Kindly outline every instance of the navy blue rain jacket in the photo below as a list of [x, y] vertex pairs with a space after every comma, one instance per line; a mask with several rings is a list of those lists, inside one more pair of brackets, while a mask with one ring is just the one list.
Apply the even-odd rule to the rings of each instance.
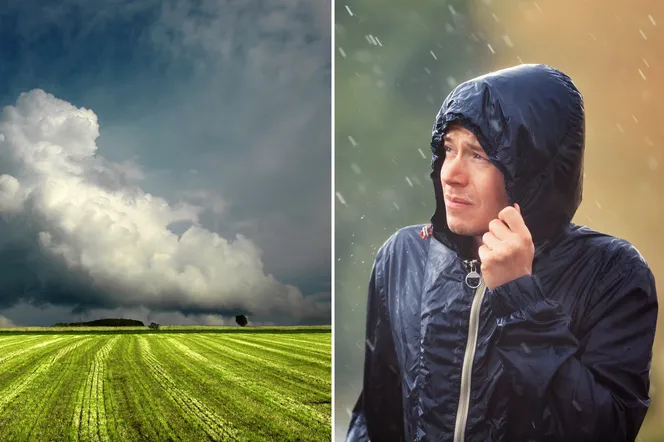
[[[583, 159], [585, 138], [583, 98], [568, 76], [545, 65], [523, 65], [479, 77], [459, 85], [445, 100], [435, 122], [431, 146], [433, 152], [432, 173], [437, 207], [430, 224], [403, 228], [389, 238], [377, 253], [369, 281], [363, 390], [353, 410], [346, 441], [548, 441], [585, 442], [634, 441], [649, 407], [649, 378], [658, 305], [654, 277], [646, 262], [631, 243], [570, 222], [582, 200]], [[480, 263], [473, 260], [471, 239], [457, 235], [448, 230], [439, 175], [445, 152], [440, 150], [443, 133], [452, 122], [459, 123], [475, 134], [493, 164], [503, 173], [510, 203], [517, 202], [535, 243], [533, 273], [489, 291], [479, 278], [465, 279], [474, 270], [479, 272]]]

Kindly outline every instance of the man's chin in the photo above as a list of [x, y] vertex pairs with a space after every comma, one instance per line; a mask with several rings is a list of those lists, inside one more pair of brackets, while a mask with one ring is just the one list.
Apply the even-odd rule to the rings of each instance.
[[467, 224], [463, 224], [458, 222], [449, 222], [448, 225], [450, 231], [458, 235], [465, 236], [481, 236], [484, 232], [481, 231], [481, 229], [475, 229], [474, 226], [468, 226]]

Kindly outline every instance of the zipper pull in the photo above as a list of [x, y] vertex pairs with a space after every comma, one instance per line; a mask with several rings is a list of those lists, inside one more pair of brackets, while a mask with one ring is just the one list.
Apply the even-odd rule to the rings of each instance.
[[480, 285], [482, 279], [480, 274], [476, 270], [477, 260], [463, 260], [467, 267], [470, 266], [470, 272], [466, 275], [465, 280], [466, 285], [473, 289], [477, 289]]

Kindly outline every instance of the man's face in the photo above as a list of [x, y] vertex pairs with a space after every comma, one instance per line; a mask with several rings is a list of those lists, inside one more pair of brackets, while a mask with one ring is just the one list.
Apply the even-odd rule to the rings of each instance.
[[453, 125], [447, 130], [444, 140], [445, 159], [441, 169], [440, 178], [445, 200], [447, 223], [451, 231], [461, 235], [478, 237], [487, 232], [490, 221], [498, 217], [499, 212], [508, 205], [508, 200], [503, 175], [489, 160], [473, 133], [458, 125]]

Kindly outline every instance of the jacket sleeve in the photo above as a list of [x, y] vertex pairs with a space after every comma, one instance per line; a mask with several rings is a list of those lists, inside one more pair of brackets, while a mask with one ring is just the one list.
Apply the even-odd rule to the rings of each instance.
[[606, 441], [635, 441], [649, 405], [650, 370], [658, 306], [654, 277], [648, 267], [638, 266], [611, 273], [609, 279], [595, 287], [596, 300], [581, 321], [589, 326], [578, 339], [571, 331], [571, 318], [560, 305], [546, 297], [536, 275], [526, 276], [489, 291], [492, 309], [497, 318], [499, 333], [497, 347], [514, 399], [510, 408], [510, 425], [522, 429], [521, 437], [534, 437], [538, 440], [581, 442]]
[[363, 388], [352, 412], [350, 425], [347, 434], [346, 442], [387, 442], [404, 440], [401, 386], [396, 353], [389, 318], [383, 293], [383, 287], [377, 277], [377, 257], [372, 270], [368, 292]]

